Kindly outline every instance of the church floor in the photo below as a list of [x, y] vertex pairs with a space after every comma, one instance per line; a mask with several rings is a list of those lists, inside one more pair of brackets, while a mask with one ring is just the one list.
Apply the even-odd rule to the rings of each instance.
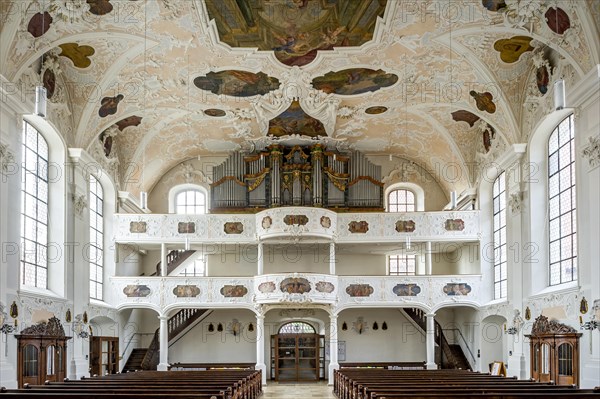
[[284, 383], [280, 384], [275, 382], [268, 382], [267, 386], [263, 388], [263, 396], [260, 398], [269, 399], [296, 399], [303, 398], [320, 399], [331, 399], [336, 398], [332, 392], [332, 387], [328, 386], [326, 382], [314, 383]]

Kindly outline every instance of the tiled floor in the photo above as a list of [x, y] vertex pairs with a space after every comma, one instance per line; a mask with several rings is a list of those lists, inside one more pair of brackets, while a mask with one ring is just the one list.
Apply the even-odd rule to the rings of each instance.
[[279, 384], [275, 382], [269, 382], [267, 386], [263, 388], [264, 393], [262, 398], [267, 399], [302, 399], [306, 398], [317, 399], [331, 399], [336, 398], [332, 393], [332, 387], [328, 386], [326, 382], [318, 383], [285, 383]]

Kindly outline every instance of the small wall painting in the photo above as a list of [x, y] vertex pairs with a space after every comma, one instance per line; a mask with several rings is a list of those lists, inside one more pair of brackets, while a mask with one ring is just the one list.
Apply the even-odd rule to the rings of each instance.
[[572, 26], [570, 24], [570, 19], [567, 13], [563, 9], [559, 8], [554, 8], [550, 7], [545, 14], [546, 23], [551, 30], [557, 34], [561, 35]]
[[367, 233], [369, 229], [369, 225], [368, 222], [364, 221], [351, 221], [348, 226], [348, 230], [352, 233]]
[[516, 36], [506, 39], [500, 39], [494, 43], [494, 49], [500, 53], [500, 58], [503, 62], [508, 63], [513, 63], [517, 62], [523, 53], [530, 51], [534, 49], [530, 44], [532, 38], [525, 36]]
[[47, 69], [44, 71], [43, 78], [43, 85], [46, 89], [47, 91], [46, 96], [49, 100], [52, 97], [55, 91], [56, 85], [56, 77], [54, 71], [51, 69]]
[[178, 225], [178, 233], [181, 234], [192, 234], [196, 232], [195, 226], [195, 222], [179, 222]]
[[328, 94], [334, 93], [340, 95], [354, 95], [369, 92], [374, 92], [386, 87], [393, 86], [398, 80], [398, 76], [392, 73], [387, 73], [381, 69], [377, 70], [362, 68], [352, 68], [334, 72], [329, 72], [322, 76], [317, 77], [312, 80], [312, 85], [315, 89], [320, 90]]
[[373, 294], [374, 290], [374, 288], [368, 284], [350, 284], [346, 289], [346, 293], [351, 297], [367, 297]]
[[310, 292], [311, 290], [310, 282], [304, 278], [285, 278], [280, 284], [280, 288], [282, 292], [290, 294], [302, 294]]
[[248, 290], [245, 286], [241, 285], [224, 285], [220, 290], [221, 295], [228, 298], [239, 298], [245, 296], [248, 292]]
[[262, 72], [256, 73], [238, 70], [225, 70], [217, 72], [210, 72], [203, 76], [195, 77], [194, 82], [195, 86], [202, 90], [209, 91], [217, 95], [226, 95], [238, 97], [246, 97], [266, 94], [281, 87], [278, 79], [269, 76]]
[[365, 113], [371, 115], [378, 115], [384, 113], [388, 110], [388, 108], [384, 106], [373, 106], [366, 109], [365, 108]]
[[81, 45], [81, 46], [77, 43], [66, 43], [59, 45], [62, 51], [59, 55], [70, 59], [75, 67], [83, 69], [89, 67], [91, 64], [91, 60], [89, 57], [95, 54], [95, 50], [93, 47], [86, 45]]
[[276, 287], [275, 283], [270, 281], [268, 282], [264, 282], [258, 285], [258, 291], [264, 294], [269, 293], [271, 293], [275, 291]]
[[123, 289], [123, 293], [128, 297], [146, 297], [150, 295], [151, 291], [151, 289], [146, 285], [128, 285]]
[[42, 13], [36, 13], [30, 20], [28, 24], [27, 30], [33, 37], [37, 38], [45, 34], [50, 28], [51, 23], [52, 25], [53, 20], [52, 16], [47, 12]]
[[482, 0], [482, 4], [487, 10], [496, 12], [506, 7], [506, 5], [505, 0]]
[[130, 233], [146, 233], [147, 231], [147, 223], [145, 222], [136, 222], [132, 221], [131, 223], [130, 221]]
[[269, 216], [263, 217], [261, 225], [264, 230], [265, 228], [265, 230], [270, 228], [272, 224], [272, 218]]
[[493, 100], [493, 95], [489, 92], [479, 93], [474, 91], [470, 91], [470, 95], [475, 99], [478, 110], [489, 112], [488, 113], [492, 114], [496, 112], [496, 106]]
[[269, 121], [268, 134], [270, 136], [278, 137], [301, 134], [311, 137], [327, 136], [323, 123], [319, 120], [307, 114], [302, 108], [300, 104], [297, 100], [294, 100], [286, 110], [274, 118]]
[[448, 231], [460, 231], [464, 230], [464, 221], [461, 219], [447, 219], [445, 222], [445, 230]]
[[117, 122], [116, 123], [116, 124], [120, 131], [122, 131], [126, 128], [130, 126], [137, 126], [141, 124], [142, 118], [143, 117], [135, 116], [135, 115], [123, 119]]
[[208, 116], [215, 117], [223, 117], [227, 114], [226, 113], [224, 110], [220, 109], [210, 108], [212, 109], [208, 109], [204, 110], [204, 114]]
[[444, 293], [449, 296], [464, 296], [468, 295], [471, 291], [471, 286], [465, 283], [448, 283], [444, 286], [443, 291]]
[[548, 90], [549, 80], [549, 73], [548, 68], [544, 65], [543, 65], [536, 69], [536, 81], [538, 89], [539, 90], [541, 94], [546, 94]]
[[320, 225], [324, 228], [330, 228], [331, 226], [331, 220], [330, 218], [326, 216], [322, 216], [320, 219]]
[[120, 94], [114, 97], [106, 97], [101, 100], [101, 106], [99, 110], [99, 116], [103, 118], [116, 113], [118, 108], [119, 102], [125, 97]]
[[332, 283], [328, 282], [321, 281], [316, 283], [316, 289], [318, 292], [325, 293], [331, 293], [334, 291], [335, 287]]
[[224, 224], [224, 232], [227, 234], [241, 234], [243, 231], [243, 224], [240, 222], [228, 222]]
[[173, 294], [177, 297], [197, 297], [200, 293], [200, 288], [194, 285], [177, 285], [173, 290]]
[[392, 289], [393, 293], [397, 295], [398, 296], [417, 296], [421, 291], [421, 287], [416, 284], [411, 283], [409, 284], [398, 284]]
[[110, 2], [110, 0], [87, 0], [87, 4], [88, 3], [90, 7], [89, 11], [93, 14], [101, 16], [101, 15], [105, 15], [109, 13], [113, 10], [113, 6]]
[[302, 226], [307, 224], [309, 220], [307, 216], [305, 215], [286, 215], [283, 220], [286, 225], [302, 225]]
[[414, 232], [416, 228], [416, 223], [412, 220], [398, 220], [395, 225], [395, 230], [400, 233], [409, 233]]
[[473, 127], [476, 121], [477, 122], [480, 118], [480, 117], [466, 110], [459, 110], [451, 113], [453, 120], [457, 122], [462, 121], [468, 123], [470, 127]]

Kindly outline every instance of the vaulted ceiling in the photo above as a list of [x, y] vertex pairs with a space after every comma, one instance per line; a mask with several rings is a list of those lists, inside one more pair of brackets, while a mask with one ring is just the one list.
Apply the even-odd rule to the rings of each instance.
[[460, 191], [475, 184], [483, 163], [490, 162], [510, 144], [525, 142], [538, 119], [551, 109], [552, 82], [563, 76], [568, 84], [576, 81], [600, 61], [600, 0], [161, 0], [0, 1], [3, 26], [0, 47], [0, 71], [8, 81], [29, 87], [43, 81], [49, 96], [49, 118], [70, 147], [84, 147], [111, 169], [122, 191], [149, 191], [165, 173], [185, 160], [205, 155], [260, 148], [274, 142], [322, 142], [341, 151], [354, 150], [403, 158], [429, 170], [445, 189]]

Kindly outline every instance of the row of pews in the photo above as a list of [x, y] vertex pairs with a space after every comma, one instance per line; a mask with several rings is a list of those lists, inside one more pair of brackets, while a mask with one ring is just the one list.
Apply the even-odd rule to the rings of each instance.
[[36, 398], [100, 399], [104, 398], [127, 399], [165, 398], [184, 399], [257, 399], [262, 393], [261, 371], [224, 369], [222, 370], [192, 371], [147, 371], [109, 375], [101, 377], [86, 378], [81, 380], [66, 380], [62, 382], [48, 382], [43, 385], [27, 386], [23, 389], [0, 389], [0, 399], [17, 398]]
[[413, 399], [438, 398], [480, 398], [495, 399], [558, 398], [572, 399], [581, 398], [600, 398], [600, 389], [590, 390], [584, 390], [569, 386], [557, 386], [550, 383], [543, 383], [472, 372], [464, 370], [393, 370], [377, 368], [343, 368], [335, 371], [334, 380], [334, 394], [341, 399], [394, 399], [409, 398]]

